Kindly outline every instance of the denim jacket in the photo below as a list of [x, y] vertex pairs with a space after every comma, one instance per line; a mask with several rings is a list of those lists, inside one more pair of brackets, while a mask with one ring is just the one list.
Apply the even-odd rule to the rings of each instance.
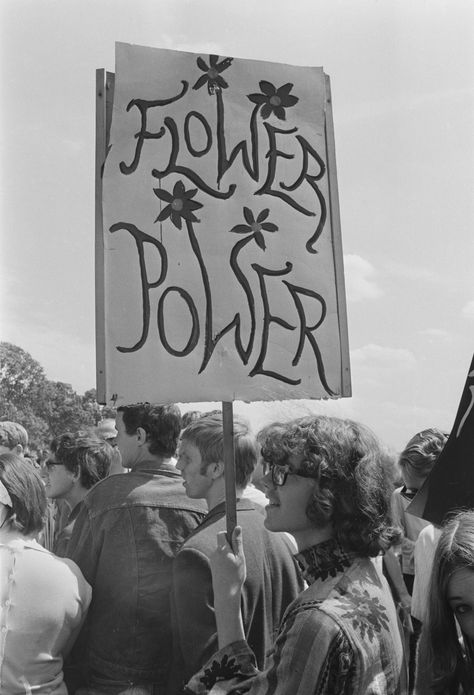
[[105, 681], [165, 685], [172, 657], [172, 645], [169, 604], [173, 559], [183, 542], [206, 514], [205, 501], [189, 499], [185, 493], [180, 474], [172, 464], [150, 461], [141, 463], [130, 473], [111, 476], [101, 481], [89, 491], [77, 518], [66, 554], [77, 563], [93, 590], [88, 617], [75, 651], [75, 658], [86, 681], [97, 678]]

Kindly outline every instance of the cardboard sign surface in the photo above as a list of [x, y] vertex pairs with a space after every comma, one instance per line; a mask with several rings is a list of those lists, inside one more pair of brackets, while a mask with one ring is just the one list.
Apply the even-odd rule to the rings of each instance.
[[136, 401], [175, 402], [323, 398], [350, 395], [349, 365], [340, 233], [328, 77], [319, 69], [118, 44], [111, 129], [104, 137], [108, 151], [103, 171], [99, 266], [103, 291], [99, 345], [105, 346], [98, 353], [98, 396], [106, 403], [114, 396], [117, 404]]

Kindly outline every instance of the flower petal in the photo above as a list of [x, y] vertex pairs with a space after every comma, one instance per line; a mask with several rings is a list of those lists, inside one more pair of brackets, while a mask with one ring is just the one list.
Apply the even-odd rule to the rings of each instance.
[[281, 97], [281, 104], [285, 107], [290, 107], [295, 105], [299, 100], [299, 98], [295, 96], [291, 95], [286, 95], [288, 96]]
[[171, 213], [171, 220], [176, 227], [180, 230], [182, 229], [182, 225], [181, 216], [177, 211], [172, 210]]
[[293, 87], [294, 85], [291, 83], [286, 83], [277, 90], [277, 95], [281, 98], [287, 96]]
[[252, 232], [252, 228], [246, 225], [241, 224], [233, 227], [230, 231], [231, 232], [242, 234], [248, 234]]
[[228, 83], [219, 75], [218, 74], [214, 81], [219, 87], [224, 88], [228, 88]]
[[262, 233], [260, 232], [256, 232], [255, 235], [255, 240], [257, 244], [262, 250], [266, 250], [265, 240]]
[[259, 214], [256, 221], [259, 223], [263, 222], [268, 216], [269, 214], [269, 209], [267, 208], [263, 210], [259, 213]]
[[275, 106], [273, 109], [274, 114], [281, 120], [286, 120], [286, 116], [285, 109], [281, 106]]
[[162, 221], [169, 217], [171, 213], [171, 205], [166, 205], [155, 220], [155, 222]]
[[243, 211], [244, 217], [248, 225], [252, 225], [255, 222], [253, 213], [252, 212], [248, 207], [243, 207]]
[[220, 73], [229, 67], [230, 67], [231, 63], [232, 63], [233, 59], [232, 57], [227, 57], [215, 66], [215, 69]]
[[208, 80], [208, 74], [204, 74], [200, 76], [196, 82], [193, 87], [193, 90], [196, 90], [200, 88], [205, 84], [206, 84]]
[[185, 187], [182, 181], [183, 180], [178, 180], [175, 184], [173, 190], [173, 198], [183, 198], [185, 195]]
[[209, 56], [210, 64], [211, 68], [216, 68], [216, 66], [219, 60], [219, 56], [217, 55], [211, 55]]
[[262, 94], [258, 93], [254, 93], [246, 96], [252, 102], [259, 105], [263, 104], [267, 102], [268, 98]]
[[192, 198], [196, 194], [198, 189], [196, 188], [194, 189], [190, 189], [187, 191], [185, 191], [184, 196], [187, 200], [188, 199]]
[[172, 199], [173, 197], [169, 192], [165, 190], [160, 188], [155, 188], [157, 189], [153, 189], [154, 192], [157, 197], [162, 200], [169, 203]]
[[262, 229], [269, 232], [273, 232], [278, 231], [278, 226], [273, 223], [268, 222], [262, 224]]
[[267, 103], [265, 104], [264, 104], [260, 112], [261, 113], [261, 117], [265, 120], [266, 119], [271, 115], [273, 111], [273, 107], [268, 103]]
[[200, 220], [189, 210], [183, 209], [180, 214], [181, 214], [181, 217], [187, 220], [196, 222], [200, 222]]
[[274, 85], [267, 81], [263, 80], [258, 83], [262, 92], [266, 95], [270, 97], [275, 95], [276, 91], [276, 89]]
[[199, 68], [205, 72], [206, 72], [210, 69], [209, 68], [203, 59], [199, 56], [196, 61]]
[[192, 210], [196, 210], [203, 207], [203, 204], [199, 203], [200, 202], [185, 199], [183, 209]]

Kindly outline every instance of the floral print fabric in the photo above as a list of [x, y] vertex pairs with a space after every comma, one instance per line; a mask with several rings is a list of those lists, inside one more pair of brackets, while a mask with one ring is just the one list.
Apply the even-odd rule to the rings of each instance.
[[288, 607], [273, 648], [269, 665], [265, 671], [258, 671], [251, 651], [245, 642], [234, 643], [222, 649], [189, 681], [186, 692], [196, 695], [225, 693], [257, 695], [403, 695], [406, 691], [406, 665], [395, 607], [386, 581], [370, 558], [361, 558], [344, 551], [333, 539], [300, 553], [296, 558], [310, 586]]

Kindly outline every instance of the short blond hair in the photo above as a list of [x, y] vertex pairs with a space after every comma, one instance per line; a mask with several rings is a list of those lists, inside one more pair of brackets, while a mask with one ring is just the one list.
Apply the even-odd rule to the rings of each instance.
[[28, 445], [28, 435], [26, 429], [18, 423], [9, 421], [0, 421], [0, 445], [6, 446], [10, 449], [14, 449], [17, 445], [21, 445], [25, 450]]

